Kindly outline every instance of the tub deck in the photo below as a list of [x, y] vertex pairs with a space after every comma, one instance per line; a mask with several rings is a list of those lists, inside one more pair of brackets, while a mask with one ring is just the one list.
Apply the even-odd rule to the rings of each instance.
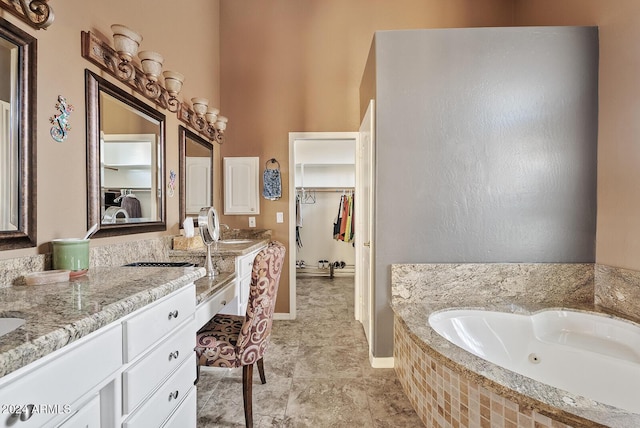
[[[392, 302], [396, 323], [396, 345], [394, 353], [397, 367], [408, 363], [399, 360], [407, 357], [407, 350], [413, 346], [425, 355], [425, 360], [417, 363], [431, 365], [448, 373], [443, 379], [458, 375], [461, 381], [486, 389], [491, 397], [513, 403], [527, 414], [538, 414], [543, 418], [569, 426], [594, 427], [604, 426], [625, 428], [640, 425], [640, 415], [595, 402], [575, 394], [546, 385], [493, 364], [454, 345], [438, 334], [429, 326], [428, 318], [431, 313], [450, 308], [476, 309], [529, 314], [548, 308], [562, 308], [598, 312], [602, 311], [594, 305], [593, 276], [593, 264], [411, 264], [413, 265], [392, 265]], [[427, 400], [434, 398], [439, 390], [427, 390]], [[415, 365], [416, 361], [408, 361], [409, 365]], [[404, 349], [398, 343], [407, 343]], [[408, 358], [416, 359], [415, 353]], [[446, 402], [448, 392], [442, 401]]]

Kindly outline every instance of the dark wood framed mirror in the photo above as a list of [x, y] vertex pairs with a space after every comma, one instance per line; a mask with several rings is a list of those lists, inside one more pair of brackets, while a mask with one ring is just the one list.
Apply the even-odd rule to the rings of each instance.
[[36, 246], [36, 136], [37, 110], [36, 83], [37, 39], [0, 17], [0, 191], [0, 250], [13, 249]]
[[151, 107], [114, 84], [87, 70], [85, 74], [87, 123], [87, 185], [88, 227], [97, 223], [99, 227], [96, 236], [108, 236], [166, 230], [165, 165], [165, 115]]
[[204, 207], [213, 206], [214, 190], [214, 147], [210, 142], [180, 124], [179, 129], [179, 197], [180, 225], [181, 229], [186, 217], [192, 217], [197, 227], [200, 208]]

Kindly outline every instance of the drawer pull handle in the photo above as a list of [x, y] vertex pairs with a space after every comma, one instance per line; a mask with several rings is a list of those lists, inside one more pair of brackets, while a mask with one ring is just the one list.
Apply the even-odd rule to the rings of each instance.
[[179, 314], [178, 310], [173, 310], [175, 311], [169, 312], [168, 317], [169, 321], [170, 320], [173, 318], [177, 318]]
[[177, 350], [169, 354], [169, 361], [171, 361], [173, 359], [177, 359], [179, 355], [179, 351]]
[[169, 395], [169, 401], [171, 401], [173, 399], [177, 399], [179, 394], [179, 392], [177, 389], [175, 392], [171, 392]]
[[33, 415], [34, 404], [29, 404], [23, 407], [25, 409], [20, 412], [16, 412], [12, 414], [13, 419], [14, 418], [18, 418], [22, 421], [26, 421], [30, 419]]
[[227, 303], [227, 301], [226, 300], [222, 300], [221, 303], [224, 307]]

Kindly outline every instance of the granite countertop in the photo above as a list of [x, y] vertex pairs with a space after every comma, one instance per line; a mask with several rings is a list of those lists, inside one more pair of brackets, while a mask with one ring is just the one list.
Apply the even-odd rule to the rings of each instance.
[[[269, 239], [265, 238], [266, 239], [246, 239], [247, 242], [230, 242], [218, 241], [217, 248], [214, 243], [211, 248], [212, 255], [231, 256], [241, 256], [252, 252], [268, 244]], [[207, 251], [205, 246], [202, 248], [184, 250], [169, 250], [170, 257], [177, 258], [181, 256], [185, 257], [197, 255], [205, 256]]]
[[199, 304], [205, 301], [219, 291], [225, 286], [231, 282], [236, 278], [235, 272], [224, 272], [218, 274], [212, 278], [205, 276], [195, 281], [196, 291], [196, 303]]
[[[33, 286], [16, 286], [0, 289], [0, 317], [15, 317], [27, 320], [23, 326], [0, 338], [0, 378], [113, 322], [205, 276], [205, 269], [194, 267], [183, 268], [149, 267], [99, 267], [89, 269], [86, 275], [74, 278], [66, 282]], [[204, 283], [199, 289], [199, 293], [207, 293]], [[219, 282], [224, 281], [221, 275]]]
[[[523, 402], [522, 398], [532, 406], [540, 409], [555, 418], [573, 426], [602, 426], [623, 428], [640, 425], [640, 415], [627, 412], [542, 383], [503, 368], [474, 355], [448, 341], [433, 330], [428, 323], [429, 314], [446, 309], [480, 309], [525, 314], [530, 314], [543, 309], [567, 309], [604, 312], [594, 304], [587, 289], [589, 277], [577, 268], [560, 265], [560, 270], [556, 269], [554, 275], [578, 278], [576, 287], [571, 287], [571, 298], [561, 303], [555, 301], [536, 298], [531, 288], [522, 284], [506, 285], [505, 276], [501, 274], [493, 284], [473, 282], [472, 270], [485, 267], [469, 264], [450, 267], [443, 265], [438, 266], [426, 275], [413, 265], [394, 265], [392, 277], [393, 291], [392, 307], [395, 313], [419, 341], [424, 351], [472, 381], [485, 386], [508, 398]], [[527, 273], [522, 277], [540, 275], [543, 279], [548, 273], [541, 274], [514, 264], [515, 268]], [[555, 281], [549, 276], [545, 284], [535, 288], [552, 289]], [[440, 280], [448, 285], [439, 287]], [[418, 294], [418, 299], [407, 298]], [[521, 292], [514, 292], [519, 287]]]

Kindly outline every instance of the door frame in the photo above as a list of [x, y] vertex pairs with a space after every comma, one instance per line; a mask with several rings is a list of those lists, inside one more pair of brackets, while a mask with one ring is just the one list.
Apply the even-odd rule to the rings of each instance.
[[[302, 140], [339, 140], [352, 139], [356, 141], [356, 149], [359, 143], [359, 132], [289, 132], [289, 244], [290, 248], [289, 253], [289, 319], [295, 319], [297, 306], [296, 301], [296, 257], [297, 253], [296, 248], [296, 215], [295, 196], [296, 192], [295, 183], [295, 174], [296, 170], [295, 155], [295, 142]], [[355, 268], [357, 274], [358, 270], [358, 262], [356, 257]], [[358, 167], [358, 161], [356, 155], [356, 172]], [[358, 190], [356, 186], [356, 195]]]

